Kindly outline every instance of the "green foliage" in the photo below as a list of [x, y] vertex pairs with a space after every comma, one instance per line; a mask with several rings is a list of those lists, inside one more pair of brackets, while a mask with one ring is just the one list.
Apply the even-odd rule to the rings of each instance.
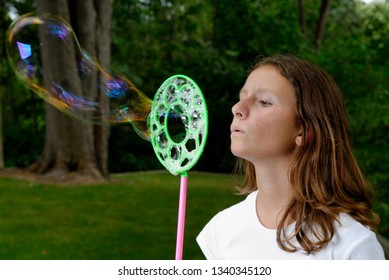
[[388, 94], [389, 84], [388, 55], [389, 51], [382, 38], [388, 38], [389, 20], [387, 16], [389, 7], [388, 3], [363, 4], [356, 1], [352, 1], [335, 7], [330, 14], [328, 24], [328, 32], [321, 52], [316, 55], [316, 60], [327, 69], [336, 80], [343, 92], [350, 119], [351, 138], [358, 159], [369, 179], [376, 187], [379, 201], [388, 201], [389, 197], [389, 174], [388, 165], [389, 154], [388, 139], [389, 111]]
[[4, 143], [5, 165], [10, 166], [27, 167], [39, 157], [44, 141], [45, 130], [44, 113], [44, 103], [32, 92], [28, 90], [13, 79], [13, 84], [4, 92], [3, 103], [6, 104], [3, 110], [3, 119]]
[[118, 126], [112, 126], [111, 129], [109, 148], [109, 160], [110, 172], [114, 173], [123, 172], [123, 170], [139, 170], [162, 169], [164, 168], [160, 163], [155, 155], [150, 142], [140, 139], [133, 129], [131, 125], [127, 125], [125, 126], [122, 125]]

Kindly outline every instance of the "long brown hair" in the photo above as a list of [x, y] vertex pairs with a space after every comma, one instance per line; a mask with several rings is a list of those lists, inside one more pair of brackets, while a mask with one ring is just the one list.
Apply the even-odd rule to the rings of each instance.
[[[292, 188], [292, 198], [287, 206], [285, 213], [277, 226], [277, 242], [282, 249], [289, 252], [294, 252], [301, 249], [292, 244], [292, 239], [296, 238], [302, 249], [309, 254], [320, 250], [333, 238], [335, 231], [335, 223], [340, 213], [346, 213], [362, 224], [371, 228], [377, 225], [379, 221], [378, 217], [371, 209], [373, 201], [373, 188], [364, 177], [357, 163], [352, 151], [349, 136], [347, 115], [341, 91], [333, 79], [320, 67], [290, 55], [280, 55], [261, 59], [254, 67], [253, 70], [265, 65], [273, 65], [294, 86], [297, 103], [297, 110], [296, 127], [303, 127], [304, 135], [303, 145], [295, 148], [292, 162], [289, 171], [289, 177]], [[237, 166], [245, 175], [244, 181], [239, 189], [240, 193], [249, 193], [257, 189], [254, 166], [248, 161], [239, 158]], [[294, 233], [288, 236], [285, 231], [288, 214], [296, 221]]]

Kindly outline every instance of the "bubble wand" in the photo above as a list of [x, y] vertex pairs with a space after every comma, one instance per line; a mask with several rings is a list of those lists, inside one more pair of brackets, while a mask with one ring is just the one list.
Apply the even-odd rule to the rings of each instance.
[[[163, 83], [156, 93], [153, 102], [148, 98], [123, 75], [113, 70], [109, 71], [100, 65], [80, 46], [72, 28], [66, 21], [59, 17], [51, 15], [36, 16], [32, 13], [21, 16], [12, 23], [7, 33], [6, 47], [8, 59], [12, 68], [20, 80], [40, 97], [64, 113], [72, 117], [96, 124], [113, 123], [131, 123], [138, 135], [145, 139], [150, 141], [157, 157], [164, 167], [172, 174], [181, 176], [176, 245], [176, 259], [182, 259], [188, 177], [188, 171], [195, 165], [202, 153], [206, 142], [208, 130], [208, 115], [205, 100], [200, 89], [195, 82], [185, 75], [176, 75], [169, 78]], [[97, 89], [104, 93], [109, 102], [110, 109], [106, 113], [102, 109], [101, 98], [90, 96], [73, 89], [68, 81], [57, 81], [48, 73], [43, 72], [43, 61], [51, 58], [44, 57], [44, 49], [48, 46], [54, 47], [63, 57], [72, 57], [75, 53], [77, 62], [73, 68], [69, 67], [68, 71], [73, 71], [73, 76], [84, 80], [94, 76], [98, 76]], [[42, 35], [44, 39], [39, 40]]]
[[157, 157], [164, 167], [172, 174], [181, 176], [176, 246], [176, 260], [182, 260], [184, 235], [188, 174], [187, 172], [195, 165], [202, 153], [206, 142], [208, 130], [208, 114], [205, 100], [200, 89], [195, 82], [188, 77], [183, 75], [177, 75], [171, 77], [165, 81], [157, 91], [148, 120], [148, 125], [150, 129], [150, 139]]

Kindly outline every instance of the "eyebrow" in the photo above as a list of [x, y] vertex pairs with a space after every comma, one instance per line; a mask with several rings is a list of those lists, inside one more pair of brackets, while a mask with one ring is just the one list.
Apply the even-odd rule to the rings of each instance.
[[[254, 94], [270, 94], [274, 96], [275, 95], [271, 90], [263, 88], [256, 88], [253, 93]], [[248, 94], [247, 90], [243, 88], [239, 91], [239, 98], [241, 98], [243, 96]]]

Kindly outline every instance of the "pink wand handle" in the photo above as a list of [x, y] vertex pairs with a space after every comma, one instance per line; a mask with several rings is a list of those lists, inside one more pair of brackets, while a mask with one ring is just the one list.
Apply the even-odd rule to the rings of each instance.
[[178, 260], [182, 260], [183, 251], [184, 235], [185, 221], [186, 207], [186, 203], [187, 189], [188, 179], [187, 174], [181, 174], [180, 187], [179, 207], [178, 216], [177, 234], [176, 245], [176, 254], [175, 259]]

